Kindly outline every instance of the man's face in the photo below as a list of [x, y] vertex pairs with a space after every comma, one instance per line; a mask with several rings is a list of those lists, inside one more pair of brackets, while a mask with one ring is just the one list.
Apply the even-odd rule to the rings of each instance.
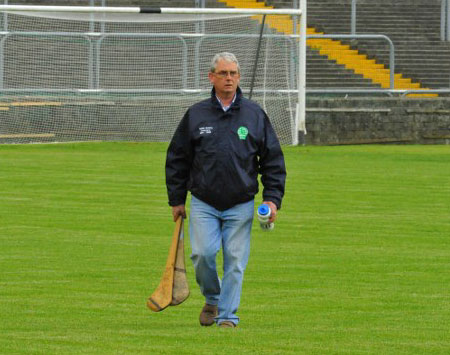
[[235, 63], [224, 60], [219, 60], [217, 63], [215, 72], [213, 73], [209, 72], [208, 76], [211, 83], [214, 87], [217, 95], [220, 97], [228, 97], [233, 95], [236, 91], [240, 81], [240, 75], [238, 71], [237, 64]]

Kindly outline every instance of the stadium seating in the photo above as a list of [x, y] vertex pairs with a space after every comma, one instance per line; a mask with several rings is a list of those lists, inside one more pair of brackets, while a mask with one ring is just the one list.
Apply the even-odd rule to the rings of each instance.
[[[440, 40], [440, 0], [410, 0], [402, 1], [380, 0], [374, 1], [358, 0], [357, 5], [357, 13], [356, 34], [386, 34], [395, 44], [396, 73], [401, 73], [428, 88], [448, 88], [450, 84], [450, 44]], [[351, 27], [351, 0], [308, 0], [308, 25], [329, 34], [333, 33], [346, 34], [350, 33]], [[355, 48], [387, 66], [389, 62], [389, 54], [387, 46], [383, 43], [359, 40], [348, 42]]]

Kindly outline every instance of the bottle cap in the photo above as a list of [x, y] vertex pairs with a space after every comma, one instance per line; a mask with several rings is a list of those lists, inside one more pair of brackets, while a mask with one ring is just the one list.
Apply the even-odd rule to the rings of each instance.
[[258, 208], [258, 212], [259, 214], [264, 216], [265, 215], [266, 215], [270, 213], [270, 209], [268, 205], [266, 204], [261, 204]]

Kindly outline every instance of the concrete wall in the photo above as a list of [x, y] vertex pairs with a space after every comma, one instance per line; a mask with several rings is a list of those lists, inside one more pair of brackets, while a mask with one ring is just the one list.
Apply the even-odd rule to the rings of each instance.
[[306, 120], [307, 135], [300, 134], [300, 143], [312, 145], [368, 144], [384, 143], [403, 144], [450, 144], [450, 98], [327, 98], [309, 97], [307, 101]]

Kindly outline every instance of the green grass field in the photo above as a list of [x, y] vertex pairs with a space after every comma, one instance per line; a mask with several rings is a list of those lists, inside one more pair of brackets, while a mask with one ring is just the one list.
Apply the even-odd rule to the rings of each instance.
[[191, 295], [185, 303], [154, 314], [145, 307], [146, 299], [158, 284], [164, 267], [173, 228], [164, 182], [165, 144], [85, 143], [81, 144], [0, 146], [0, 353], [17, 354], [373, 354], [449, 354], [450, 341], [450, 146], [388, 146], [284, 147], [288, 176], [286, 196], [274, 232], [262, 232], [254, 222], [250, 261], [245, 277], [240, 311], [241, 323], [237, 330], [199, 327], [198, 317], [203, 301], [195, 281], [190, 260], [186, 258]]

